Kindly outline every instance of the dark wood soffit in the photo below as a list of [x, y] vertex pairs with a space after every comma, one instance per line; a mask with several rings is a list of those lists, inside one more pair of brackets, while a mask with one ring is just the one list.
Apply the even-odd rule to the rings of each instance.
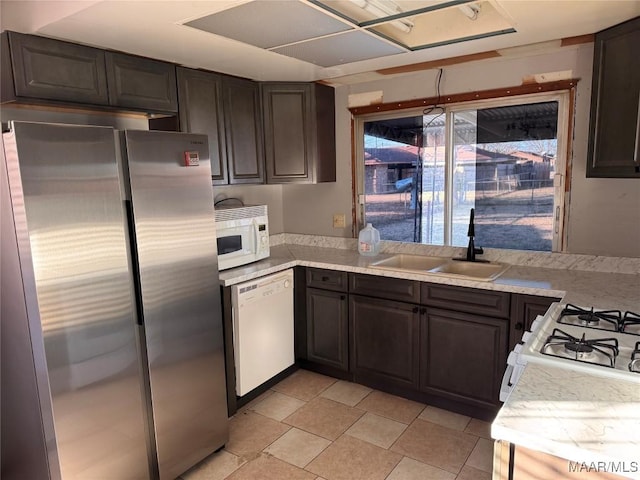
[[561, 47], [563, 47], [581, 44], [588, 43], [593, 43], [595, 40], [595, 34], [591, 33], [593, 34], [588, 34], [584, 35], [565, 38], [561, 39]]
[[[375, 72], [382, 75], [391, 75], [407, 73], [444, 67], [463, 63], [501, 57], [501, 53], [497, 50], [488, 51], [436, 60], [376, 70]], [[560, 39], [559, 47], [565, 47], [587, 43], [594, 43], [595, 34], [587, 34], [585, 35], [570, 37]]]
[[518, 86], [471, 92], [448, 95], [442, 95], [440, 98], [434, 97], [408, 100], [406, 101], [383, 103], [351, 108], [348, 110], [354, 115], [361, 115], [389, 111], [407, 109], [454, 103], [514, 96], [555, 91], [574, 89], [580, 79], [571, 79], [551, 82], [539, 83], [529, 83]]
[[500, 57], [501, 56], [499, 52], [495, 50], [447, 58], [419, 63], [388, 68], [377, 70], [375, 72], [382, 75], [391, 75], [407, 73], [424, 70], [434, 69], [458, 64], [487, 59]]

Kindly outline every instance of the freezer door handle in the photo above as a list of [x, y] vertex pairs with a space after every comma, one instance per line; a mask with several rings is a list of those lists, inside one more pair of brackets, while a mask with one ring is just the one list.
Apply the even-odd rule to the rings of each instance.
[[142, 305], [142, 300], [139, 263], [135, 233], [135, 229], [133, 209], [131, 200], [125, 200], [125, 206], [127, 222], [127, 226], [129, 235], [130, 243], [129, 249], [130, 249], [131, 266], [133, 277], [133, 284], [135, 297], [134, 301], [136, 308], [136, 324], [143, 326], [144, 324], [144, 311]]

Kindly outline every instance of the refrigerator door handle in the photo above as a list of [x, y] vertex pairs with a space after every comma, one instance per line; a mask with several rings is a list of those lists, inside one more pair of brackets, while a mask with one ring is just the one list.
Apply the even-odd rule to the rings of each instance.
[[125, 208], [128, 232], [131, 245], [129, 246], [133, 279], [133, 284], [135, 296], [134, 301], [136, 308], [136, 323], [141, 326], [144, 326], [144, 310], [142, 304], [142, 298], [139, 261], [138, 257], [135, 232], [135, 226], [133, 208], [131, 200], [125, 200]]

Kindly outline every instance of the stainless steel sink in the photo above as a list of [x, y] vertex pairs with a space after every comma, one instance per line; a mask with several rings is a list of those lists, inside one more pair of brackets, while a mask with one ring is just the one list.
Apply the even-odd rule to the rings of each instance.
[[429, 273], [447, 275], [453, 278], [465, 278], [480, 281], [487, 281], [494, 280], [504, 273], [509, 267], [509, 265], [498, 263], [471, 262], [465, 261], [450, 261], [446, 263], [430, 270]]
[[369, 265], [371, 268], [375, 268], [398, 271], [408, 271], [420, 273], [426, 273], [431, 270], [444, 264], [447, 263], [448, 259], [442, 257], [438, 257], [404, 254], [399, 254], [389, 258], [375, 262]]

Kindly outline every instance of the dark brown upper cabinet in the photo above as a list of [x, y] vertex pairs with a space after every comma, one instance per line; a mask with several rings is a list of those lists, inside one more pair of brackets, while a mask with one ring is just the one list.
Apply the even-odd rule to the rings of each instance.
[[226, 149], [227, 153], [229, 184], [264, 183], [264, 163], [263, 134], [259, 84], [250, 80], [226, 76], [222, 76], [222, 92], [224, 116]]
[[325, 85], [312, 83], [276, 83], [268, 82], [261, 85], [267, 183], [308, 183], [331, 182], [336, 181], [335, 118], [335, 100], [333, 88]]
[[2, 32], [2, 102], [47, 103], [51, 101], [103, 107], [111, 107], [157, 113], [177, 113], [176, 65], [156, 60], [104, 50], [42, 37], [11, 32]]
[[222, 76], [214, 73], [178, 67], [177, 71], [180, 130], [184, 132], [208, 134], [213, 185], [223, 185], [229, 183], [228, 176], [222, 97]]
[[105, 54], [103, 50], [46, 38], [12, 32], [2, 32], [2, 102], [38, 99], [100, 105], [109, 105], [105, 65]]
[[628, 178], [640, 178], [640, 63], [637, 51], [640, 40], [640, 16], [629, 21], [597, 33], [595, 37], [591, 107], [587, 177]]
[[156, 60], [115, 52], [105, 52], [108, 81], [109, 103], [113, 106], [157, 112], [165, 112], [174, 113], [178, 111], [177, 102], [176, 67], [172, 64]]

